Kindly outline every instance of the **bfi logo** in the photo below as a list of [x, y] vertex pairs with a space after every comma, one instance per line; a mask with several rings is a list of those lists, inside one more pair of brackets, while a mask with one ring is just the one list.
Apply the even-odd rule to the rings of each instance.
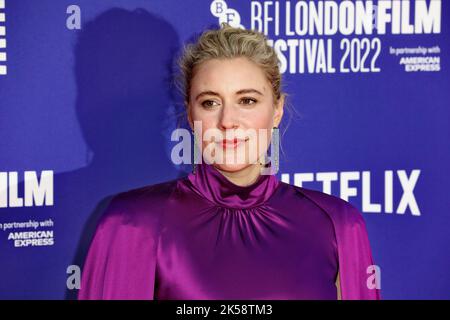
[[6, 75], [7, 73], [6, 58], [6, 30], [5, 21], [6, 19], [4, 10], [5, 8], [5, 0], [0, 0], [0, 75]]

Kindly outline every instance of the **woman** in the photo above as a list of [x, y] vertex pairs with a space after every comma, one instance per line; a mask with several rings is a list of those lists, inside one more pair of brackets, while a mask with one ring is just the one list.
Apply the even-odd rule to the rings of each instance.
[[[379, 299], [379, 289], [369, 289], [367, 268], [373, 265], [369, 243], [363, 218], [356, 208], [344, 200], [324, 193], [290, 185], [279, 181], [274, 174], [268, 174], [262, 169], [274, 167], [265, 163], [266, 148], [253, 148], [267, 145], [267, 139], [271, 139], [270, 132], [276, 131], [282, 119], [285, 94], [281, 92], [281, 77], [275, 52], [267, 43], [264, 35], [255, 31], [236, 29], [223, 23], [219, 30], [206, 30], [195, 43], [186, 47], [180, 61], [187, 116], [192, 129], [197, 122], [201, 124], [203, 133], [196, 140], [201, 151], [202, 163], [195, 165], [195, 171], [183, 178], [127, 191], [115, 196], [99, 223], [84, 266], [79, 299], [353, 299]], [[223, 138], [213, 140], [207, 131], [223, 132]], [[243, 161], [231, 161], [230, 155], [244, 155]], [[252, 130], [269, 134], [247, 136]]]

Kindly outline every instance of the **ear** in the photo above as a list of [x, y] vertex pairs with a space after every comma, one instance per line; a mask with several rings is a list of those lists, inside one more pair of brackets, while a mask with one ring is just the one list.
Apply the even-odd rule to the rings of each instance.
[[282, 94], [279, 99], [276, 105], [275, 106], [275, 110], [273, 118], [273, 123], [274, 127], [279, 127], [280, 122], [281, 122], [284, 111], [285, 94]]

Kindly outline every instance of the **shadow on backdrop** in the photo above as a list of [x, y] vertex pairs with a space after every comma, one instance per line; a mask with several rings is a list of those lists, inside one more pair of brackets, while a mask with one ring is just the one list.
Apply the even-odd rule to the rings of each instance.
[[[76, 299], [79, 290], [68, 289], [66, 285], [69, 275], [66, 270], [71, 265], [82, 267], [98, 221], [114, 195], [120, 192], [179, 178], [186, 175], [191, 166], [174, 166], [170, 159], [170, 133], [176, 126], [187, 126], [179, 117], [183, 112], [181, 97], [173, 84], [175, 69], [174, 59], [180, 47], [179, 36], [171, 24], [143, 9], [129, 10], [114, 8], [102, 13], [82, 26], [78, 33], [74, 49], [74, 70], [76, 85], [76, 113], [81, 132], [90, 151], [86, 156], [86, 166], [72, 171], [54, 175], [54, 205], [41, 209], [46, 219], [52, 218], [55, 244], [44, 248], [30, 247], [22, 248], [19, 255], [13, 246], [5, 248], [1, 255], [13, 258], [2, 261], [4, 274], [19, 275], [4, 278], [0, 287], [7, 288], [0, 296], [9, 299]], [[36, 216], [36, 207], [22, 207], [11, 211], [15, 218]], [[25, 190], [23, 181], [17, 190]]]
[[[66, 288], [67, 272], [68, 265], [82, 266], [99, 218], [114, 195], [120, 192], [181, 177], [185, 172], [176, 170], [169, 157], [166, 133], [172, 130], [166, 126], [176, 125], [176, 118], [171, 118], [170, 111], [176, 103], [172, 78], [173, 72], [173, 59], [179, 47], [179, 38], [173, 27], [166, 21], [142, 9], [131, 11], [115, 8], [103, 13], [84, 25], [79, 32], [74, 52], [75, 60], [74, 71], [77, 85], [76, 112], [82, 133], [90, 151], [86, 157], [86, 167], [54, 176], [54, 206], [45, 208], [46, 215], [54, 221], [55, 244], [42, 250], [34, 248], [24, 248], [23, 259], [12, 259], [5, 263], [5, 269], [10, 269], [11, 274], [22, 274], [20, 279], [12, 277], [3, 281], [4, 288], [11, 288], [7, 298], [34, 299], [76, 299], [77, 291]], [[26, 216], [33, 208], [21, 208], [21, 215]], [[11, 247], [11, 252], [4, 252], [10, 256], [16, 256]], [[18, 189], [23, 190], [22, 182]]]
[[[92, 159], [87, 167], [64, 175], [64, 180], [69, 183], [71, 190], [67, 190], [66, 196], [69, 201], [77, 201], [76, 205], [68, 205], [64, 210], [69, 209], [73, 212], [65, 212], [65, 216], [70, 215], [77, 226], [85, 222], [72, 264], [82, 266], [98, 220], [114, 194], [129, 189], [178, 178], [185, 174], [176, 171], [167, 155], [167, 141], [164, 134], [169, 107], [173, 101], [173, 86], [172, 81], [173, 67], [172, 60], [179, 46], [178, 34], [168, 22], [142, 9], [131, 11], [120, 9], [110, 9], [85, 25], [80, 33], [75, 49], [75, 71], [77, 87], [76, 111], [84, 138], [92, 153]], [[77, 290], [66, 290], [66, 299], [76, 299]], [[55, 190], [66, 189], [61, 182]]]

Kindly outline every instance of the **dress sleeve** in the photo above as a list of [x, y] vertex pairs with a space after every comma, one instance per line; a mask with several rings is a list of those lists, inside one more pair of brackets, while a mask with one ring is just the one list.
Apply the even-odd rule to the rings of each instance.
[[[341, 298], [344, 300], [377, 300], [381, 299], [380, 289], [378, 285], [374, 286], [373, 280], [374, 278], [373, 270], [380, 271], [375, 265], [373, 259], [365, 222], [362, 215], [357, 208], [350, 203], [340, 198], [310, 189], [299, 188], [303, 194], [313, 201], [326, 212], [333, 222], [338, 250], [339, 276]], [[378, 281], [380, 278], [380, 274], [378, 274]]]
[[110, 203], [98, 224], [82, 270], [81, 285], [78, 295], [78, 300], [101, 300], [134, 299], [144, 300], [153, 299], [155, 276], [156, 254], [156, 241], [154, 224], [142, 218], [142, 214], [133, 212], [133, 208], [127, 204], [127, 200], [121, 200], [117, 195]]
[[342, 213], [342, 220], [337, 221], [337, 230], [340, 272], [340, 281], [342, 300], [381, 300], [379, 282], [380, 278], [379, 269], [375, 264], [373, 258], [365, 222], [362, 215], [357, 208], [350, 204], [348, 204]]

